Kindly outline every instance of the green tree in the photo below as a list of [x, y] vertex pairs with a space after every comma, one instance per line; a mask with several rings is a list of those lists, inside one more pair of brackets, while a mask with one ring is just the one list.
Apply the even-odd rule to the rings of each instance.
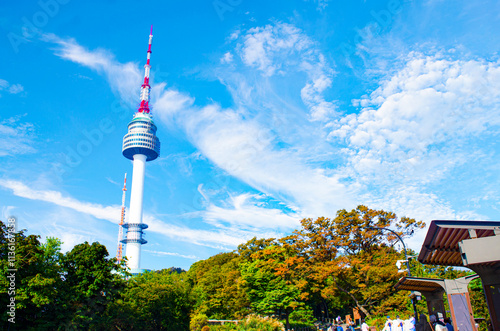
[[67, 328], [90, 329], [102, 329], [106, 323], [105, 313], [107, 306], [116, 299], [125, 286], [125, 271], [124, 264], [118, 264], [116, 258], [110, 258], [107, 250], [105, 246], [95, 242], [91, 244], [85, 242], [76, 246], [61, 258], [61, 266], [64, 278], [65, 292], [63, 296], [67, 304], [69, 315], [63, 326]]
[[180, 274], [169, 270], [163, 270], [159, 272], [148, 272], [131, 278], [128, 283], [120, 298], [110, 305], [108, 312], [109, 322], [112, 330], [157, 330], [180, 331], [189, 329], [189, 318], [192, 304], [189, 297], [190, 289], [190, 285], [185, 272]]
[[[53, 238], [48, 238], [47, 243], [42, 245], [39, 240], [40, 236], [32, 235], [25, 236], [25, 230], [15, 231], [9, 231], [6, 225], [0, 221], [0, 266], [1, 270], [0, 285], [0, 302], [2, 309], [2, 324], [5, 329], [9, 327], [8, 317], [5, 310], [10, 297], [14, 297], [16, 305], [15, 318], [15, 326], [19, 329], [32, 330], [47, 330], [56, 328], [58, 319], [64, 316], [65, 312], [61, 307], [62, 302], [60, 295], [63, 285], [58, 263], [60, 256], [60, 241]], [[15, 259], [9, 261], [8, 251], [15, 252]], [[11, 279], [15, 285], [13, 291], [9, 289]], [[11, 242], [11, 250], [7, 244]], [[15, 278], [7, 278], [8, 275]]]
[[196, 312], [207, 315], [210, 319], [234, 319], [241, 318], [250, 312], [248, 311], [249, 303], [246, 296], [240, 285], [241, 276], [239, 266], [241, 259], [239, 255], [233, 252], [228, 253], [221, 253], [211, 257], [206, 260], [199, 261], [193, 264], [188, 272], [188, 275], [192, 285], [192, 296], [194, 300]]

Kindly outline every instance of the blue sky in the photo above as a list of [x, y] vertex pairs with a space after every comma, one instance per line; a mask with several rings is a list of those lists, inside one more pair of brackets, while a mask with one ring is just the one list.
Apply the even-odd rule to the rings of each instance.
[[[257, 1], [235, 0], [179, 1], [98, 1], [44, 0], [1, 3], [0, 8], [0, 106], [0, 204], [2, 221], [12, 215], [18, 217], [18, 226], [32, 233], [61, 238], [64, 251], [85, 240], [104, 243], [112, 256], [116, 253], [123, 175], [132, 176], [132, 164], [121, 155], [122, 138], [138, 105], [150, 25], [154, 25], [152, 55], [152, 110], [161, 144], [161, 158], [147, 164], [144, 207], [147, 245], [143, 246], [141, 268], [159, 269], [173, 266], [187, 268], [196, 261], [231, 249], [253, 237], [278, 237], [292, 232], [303, 217], [334, 216], [337, 210], [363, 204], [428, 222], [434, 219], [498, 219], [499, 190], [500, 59], [500, 3], [493, 1], [327, 1]], [[409, 247], [419, 250], [425, 229], [408, 241]]]

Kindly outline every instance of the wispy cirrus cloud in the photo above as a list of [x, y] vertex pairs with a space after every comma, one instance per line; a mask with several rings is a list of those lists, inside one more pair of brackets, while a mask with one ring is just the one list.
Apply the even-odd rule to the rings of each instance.
[[185, 255], [174, 252], [170, 252], [151, 250], [145, 249], [144, 251], [151, 253], [154, 255], [159, 256], [171, 256], [184, 258], [186, 259], [199, 260], [199, 257], [197, 257], [193, 255]]
[[186, 113], [186, 118], [183, 122], [189, 137], [204, 155], [222, 169], [260, 191], [271, 195], [287, 203], [291, 207], [300, 208], [305, 215], [335, 212], [335, 208], [345, 205], [353, 205], [351, 198], [346, 194], [348, 190], [337, 177], [329, 175], [323, 170], [309, 166], [300, 155], [291, 150], [277, 148], [269, 128], [264, 127], [256, 120], [245, 119], [235, 111], [230, 109], [221, 109], [217, 104], [204, 107], [195, 113]]
[[111, 89], [119, 94], [124, 101], [135, 104], [138, 86], [137, 82], [141, 80], [142, 75], [137, 64], [130, 62], [122, 64], [115, 60], [113, 54], [104, 49], [89, 50], [77, 43], [76, 39], [65, 39], [53, 34], [44, 34], [41, 40], [55, 45], [54, 51], [56, 55], [62, 58], [85, 66], [105, 75], [109, 82]]
[[266, 200], [267, 198], [263, 195], [245, 193], [235, 196], [231, 196], [221, 207], [214, 203], [208, 203], [206, 210], [203, 214], [203, 218], [207, 221], [219, 226], [223, 226], [228, 223], [230, 226], [253, 231], [257, 228], [261, 231], [265, 231], [271, 229], [275, 231], [283, 230], [284, 231], [289, 231], [298, 227], [299, 223], [300, 215], [295, 213], [288, 214], [283, 212], [283, 210], [267, 206]]
[[54, 204], [63, 207], [69, 208], [82, 213], [88, 214], [96, 218], [110, 221], [117, 224], [119, 220], [120, 211], [119, 206], [104, 206], [97, 204], [82, 202], [71, 197], [65, 196], [60, 192], [52, 190], [37, 190], [31, 188], [22, 182], [16, 180], [0, 179], [0, 186], [6, 189], [12, 190], [13, 195], [28, 199], [42, 201]]
[[[149, 225], [148, 231], [152, 231], [172, 239], [189, 242], [194, 244], [228, 250], [234, 249], [238, 245], [251, 238], [255, 232], [241, 231], [241, 230], [236, 233], [229, 229], [199, 230], [167, 223], [150, 214], [144, 214], [144, 222]], [[105, 220], [118, 225], [120, 213], [120, 206], [104, 206], [100, 204], [92, 203], [81, 201], [53, 190], [33, 189], [22, 182], [14, 180], [0, 179], [0, 187], [7, 189], [12, 191], [13, 195], [27, 199], [46, 202], [53, 205], [66, 208], [101, 220]], [[73, 231], [74, 236], [70, 238], [66, 235], [65, 238], [69, 238], [72, 243], [78, 239], [90, 236], [88, 232], [83, 233], [77, 226]], [[56, 231], [56, 236], [61, 236], [66, 231]], [[58, 227], [52, 228], [56, 229], [61, 226], [59, 223]]]
[[35, 128], [32, 123], [22, 122], [20, 117], [12, 117], [0, 121], [0, 157], [5, 156], [9, 156], [32, 153], [36, 152], [35, 146], [36, 140]]

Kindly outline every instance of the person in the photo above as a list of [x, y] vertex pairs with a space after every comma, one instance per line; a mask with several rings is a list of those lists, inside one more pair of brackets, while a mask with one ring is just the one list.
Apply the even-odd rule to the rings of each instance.
[[337, 325], [342, 323], [342, 320], [340, 316], [337, 316], [336, 321], [336, 323]]
[[448, 331], [454, 331], [454, 329], [451, 323], [451, 322], [450, 318], [445, 318], [444, 321], [445, 321], [445, 325]]
[[438, 321], [439, 321], [444, 325], [445, 325], [444, 316], [440, 311], [439, 313], [438, 311], [437, 316]]
[[431, 323], [434, 330], [437, 331], [448, 331], [444, 323], [437, 319], [436, 314], [435, 316], [434, 314], [430, 316], [430, 323]]
[[369, 327], [365, 320], [362, 320], [361, 331], [369, 331]]
[[348, 325], [347, 328], [349, 331], [355, 331], [354, 326], [354, 321], [351, 320]]
[[393, 331], [403, 331], [403, 322], [399, 317], [397, 314], [396, 317], [392, 322], [392, 325]]
[[390, 316], [387, 316], [387, 317], [384, 327], [382, 331], [395, 331], [392, 328], [392, 324], [393, 324], [391, 319]]
[[413, 315], [409, 315], [411, 316], [406, 320], [404, 322], [404, 326], [403, 330], [406, 331], [416, 331], [416, 323], [415, 319]]

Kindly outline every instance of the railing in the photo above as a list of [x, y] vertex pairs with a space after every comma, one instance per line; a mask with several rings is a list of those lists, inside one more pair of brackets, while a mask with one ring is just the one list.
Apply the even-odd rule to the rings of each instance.
[[207, 321], [209, 325], [224, 325], [225, 323], [229, 323], [238, 324], [239, 321], [237, 320], [220, 320], [210, 319]]

